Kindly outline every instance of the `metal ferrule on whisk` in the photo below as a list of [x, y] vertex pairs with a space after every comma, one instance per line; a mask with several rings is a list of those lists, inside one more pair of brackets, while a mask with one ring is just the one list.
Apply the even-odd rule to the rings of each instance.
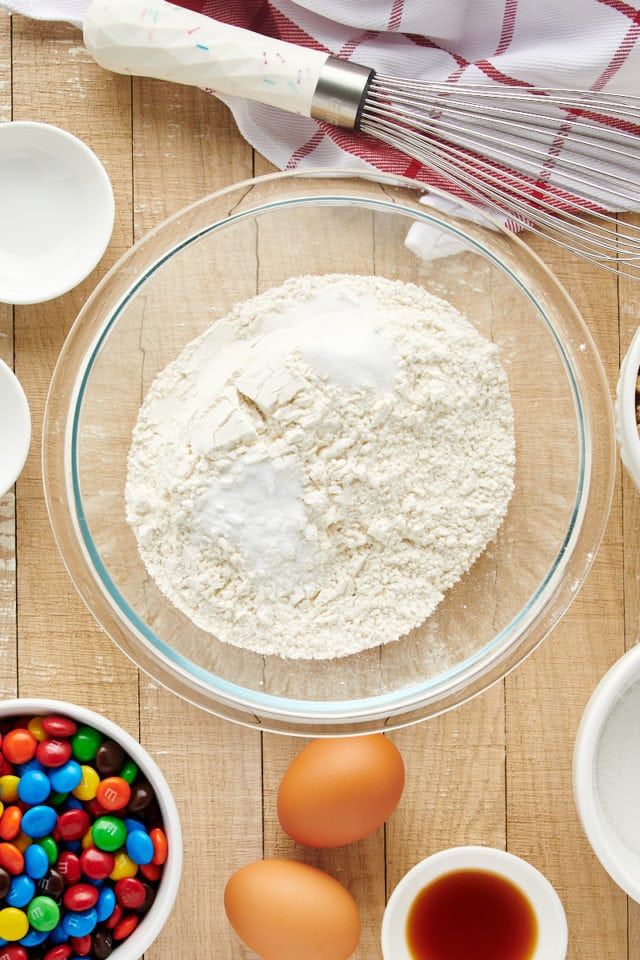
[[326, 61], [320, 74], [311, 104], [311, 117], [328, 122], [333, 125], [348, 129], [357, 129], [368, 89], [375, 72], [370, 68], [354, 63], [329, 56]]

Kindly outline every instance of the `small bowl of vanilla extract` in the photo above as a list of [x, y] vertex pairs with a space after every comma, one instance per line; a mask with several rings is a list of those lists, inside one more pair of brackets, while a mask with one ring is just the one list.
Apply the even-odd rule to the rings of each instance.
[[468, 960], [472, 957], [476, 960], [565, 960], [568, 937], [567, 921], [562, 902], [549, 880], [530, 863], [504, 850], [482, 846], [463, 846], [443, 850], [418, 863], [402, 878], [391, 895], [384, 914], [381, 935], [384, 960]]

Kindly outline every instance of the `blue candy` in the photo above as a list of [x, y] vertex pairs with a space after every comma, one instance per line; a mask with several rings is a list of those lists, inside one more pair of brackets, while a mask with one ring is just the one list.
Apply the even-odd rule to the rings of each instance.
[[98, 922], [103, 922], [111, 916], [116, 905], [116, 897], [114, 891], [111, 887], [103, 887], [100, 892], [95, 908], [97, 915]]
[[35, 769], [31, 769], [23, 773], [18, 783], [17, 790], [19, 798], [25, 803], [31, 805], [42, 804], [47, 798], [51, 791], [51, 785], [49, 777], [41, 770]]
[[44, 942], [49, 934], [47, 931], [39, 931], [32, 928], [25, 936], [18, 941], [22, 945], [26, 947], [36, 946]]
[[43, 838], [53, 831], [57, 822], [57, 814], [54, 808], [43, 805], [36, 805], [25, 811], [22, 818], [21, 825], [22, 832], [28, 836], [34, 838]]
[[83, 911], [75, 911], [66, 913], [62, 921], [62, 925], [65, 932], [70, 937], [82, 937], [92, 932], [98, 921], [97, 911], [94, 907]]
[[20, 874], [12, 878], [9, 890], [5, 898], [6, 905], [17, 908], [22, 908], [28, 904], [34, 896], [35, 892], [35, 881], [25, 874]]
[[61, 923], [48, 933], [49, 940], [52, 945], [58, 945], [67, 942], [70, 936], [65, 931]]
[[47, 872], [49, 868], [49, 861], [45, 849], [40, 845], [35, 843], [28, 846], [24, 852], [25, 869], [27, 874], [35, 880], [41, 879]]
[[66, 763], [58, 768], [51, 769], [48, 776], [52, 787], [55, 791], [62, 793], [69, 793], [79, 785], [82, 779], [82, 773], [81, 766], [74, 760], [70, 760]]
[[144, 865], [149, 863], [153, 860], [154, 850], [153, 843], [148, 833], [142, 830], [134, 830], [126, 837], [126, 851], [131, 860], [138, 865]]

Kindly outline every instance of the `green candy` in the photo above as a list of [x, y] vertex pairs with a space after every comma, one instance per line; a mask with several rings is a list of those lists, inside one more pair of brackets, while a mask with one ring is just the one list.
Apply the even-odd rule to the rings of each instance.
[[71, 738], [72, 756], [80, 763], [86, 763], [94, 759], [94, 758], [103, 738], [101, 733], [92, 727], [86, 726], [80, 726]]
[[60, 909], [56, 902], [51, 898], [44, 895], [33, 898], [27, 908], [27, 917], [32, 927], [37, 931], [44, 932], [53, 930], [58, 924], [60, 920]]
[[122, 768], [119, 774], [121, 778], [131, 785], [134, 781], [138, 773], [138, 768], [136, 764], [133, 760], [129, 759]]
[[127, 835], [127, 829], [123, 821], [116, 817], [108, 815], [103, 815], [96, 820], [92, 827], [92, 839], [94, 844], [97, 848], [106, 852], [113, 852], [122, 847], [125, 843]]
[[44, 849], [50, 865], [53, 866], [57, 862], [58, 856], [58, 847], [56, 842], [53, 837], [49, 835], [42, 838], [37, 841]]

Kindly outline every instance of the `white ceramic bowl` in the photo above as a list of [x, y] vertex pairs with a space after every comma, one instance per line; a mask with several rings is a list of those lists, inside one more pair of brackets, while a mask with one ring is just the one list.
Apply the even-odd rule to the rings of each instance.
[[116, 945], [110, 955], [111, 960], [138, 960], [159, 934], [173, 908], [180, 881], [182, 866], [182, 838], [179, 814], [170, 788], [162, 772], [148, 753], [130, 734], [107, 718], [86, 708], [65, 701], [43, 698], [20, 698], [0, 702], [0, 722], [13, 717], [18, 718], [37, 716], [58, 715], [69, 717], [80, 725], [90, 726], [121, 745], [128, 756], [134, 761], [153, 789], [160, 809], [164, 829], [168, 843], [168, 855], [152, 906], [129, 936]]
[[73, 288], [89, 275], [101, 258], [110, 240], [114, 222], [114, 199], [110, 180], [100, 160], [82, 141], [64, 130], [48, 124], [26, 121], [0, 123], [0, 299], [0, 303], [31, 304], [52, 299]]
[[622, 461], [637, 488], [640, 489], [640, 439], [636, 414], [636, 389], [640, 364], [640, 327], [636, 332], [622, 362], [616, 391], [615, 412], [616, 433]]
[[528, 862], [510, 853], [497, 848], [478, 846], [461, 846], [440, 851], [415, 865], [400, 881], [390, 897], [383, 918], [381, 937], [384, 960], [416, 960], [408, 947], [406, 929], [409, 912], [416, 897], [427, 886], [442, 877], [456, 871], [477, 870], [500, 876], [517, 888], [529, 902], [537, 921], [537, 939], [532, 953], [527, 955], [527, 960], [564, 960], [567, 948], [568, 932], [565, 912], [557, 892], [545, 876]]
[[28, 402], [20, 382], [7, 364], [0, 360], [0, 496], [2, 496], [13, 486], [23, 467], [28, 453], [31, 436], [31, 420]]
[[[640, 902], [640, 830], [634, 850], [625, 831], [633, 828], [633, 811], [640, 806], [640, 797], [631, 797], [625, 802], [623, 791], [633, 790], [632, 768], [636, 771], [635, 785], [640, 774], [640, 763], [635, 759], [638, 753], [637, 725], [628, 732], [623, 727], [623, 716], [620, 712], [621, 704], [626, 703], [626, 710], [640, 715], [640, 643], [628, 651], [607, 672], [596, 687], [585, 709], [577, 733], [573, 763], [574, 792], [576, 805], [584, 831], [598, 859], [611, 878], [635, 901]], [[608, 775], [604, 782], [605, 770], [613, 770], [617, 778], [613, 783]], [[624, 811], [626, 802], [632, 816], [626, 818], [616, 810]], [[626, 693], [634, 699], [623, 700]], [[620, 734], [616, 734], [616, 727], [620, 727]]]

